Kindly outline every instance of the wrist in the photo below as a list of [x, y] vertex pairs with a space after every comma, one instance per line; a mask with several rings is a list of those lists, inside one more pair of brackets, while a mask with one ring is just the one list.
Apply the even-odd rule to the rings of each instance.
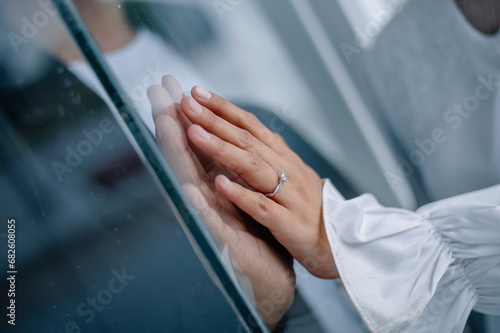
[[333, 256], [325, 227], [325, 224], [323, 216], [323, 204], [321, 199], [321, 203], [319, 207], [319, 212], [316, 218], [317, 220], [317, 229], [313, 234], [309, 244], [314, 244], [310, 251], [308, 256], [301, 258], [304, 260], [299, 260], [304, 267], [312, 274], [320, 278], [327, 279], [336, 279], [340, 277], [336, 267], [335, 261]]

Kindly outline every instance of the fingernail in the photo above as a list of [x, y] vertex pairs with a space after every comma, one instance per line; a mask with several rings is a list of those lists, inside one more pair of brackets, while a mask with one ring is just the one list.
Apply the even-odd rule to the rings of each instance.
[[152, 86], [148, 88], [147, 93], [152, 106], [152, 112], [154, 117], [158, 116], [158, 115], [163, 113], [167, 113], [168, 108], [174, 103], [167, 91], [160, 86]]
[[195, 128], [198, 136], [202, 139], [206, 141], [210, 140], [211, 139], [211, 135], [203, 128], [200, 126], [196, 126]]
[[201, 105], [192, 98], [188, 97], [188, 106], [187, 104], [189, 111], [190, 111], [195, 114], [201, 114], [203, 110], [202, 109]]
[[176, 79], [171, 75], [164, 75], [162, 79], [162, 85], [172, 97], [175, 103], [180, 103], [183, 97], [184, 97], [184, 93], [182, 88]]
[[206, 101], [210, 100], [212, 98], [212, 94], [210, 92], [203, 88], [198, 86], [195, 87], [195, 92], [198, 97], [203, 100]]
[[221, 179], [225, 187], [232, 188], [233, 186], [233, 184], [226, 176], [222, 175], [221, 174]]

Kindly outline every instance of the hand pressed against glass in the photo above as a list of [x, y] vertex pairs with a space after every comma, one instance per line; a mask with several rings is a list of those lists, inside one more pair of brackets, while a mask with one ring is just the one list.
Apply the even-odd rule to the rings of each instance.
[[219, 243], [227, 246], [230, 259], [236, 272], [251, 283], [250, 296], [254, 298], [257, 308], [268, 327], [272, 330], [292, 304], [295, 290], [295, 278], [290, 257], [277, 242], [257, 228], [258, 224], [240, 211], [227, 199], [216, 191], [213, 184], [215, 176], [222, 174], [244, 184], [236, 175], [188, 143], [185, 132], [192, 124], [179, 109], [179, 103], [184, 95], [176, 80], [170, 76], [164, 76], [162, 86], [153, 86], [147, 91], [152, 104], [156, 128], [158, 144], [182, 183], [186, 192]]
[[[216, 190], [260, 223], [268, 228], [277, 240], [307, 269], [313, 274], [322, 278], [337, 278], [338, 274], [323, 225], [322, 212], [322, 182], [318, 175], [295, 154], [278, 134], [272, 132], [257, 120], [254, 115], [240, 109], [222, 98], [199, 87], [193, 87], [192, 96], [183, 98], [180, 108], [193, 124], [187, 130], [189, 139], [201, 152], [237, 174], [248, 186], [232, 181], [222, 174], [215, 178]], [[279, 183], [279, 172], [284, 172], [288, 180], [274, 196], [268, 198], [264, 194], [273, 193]]]

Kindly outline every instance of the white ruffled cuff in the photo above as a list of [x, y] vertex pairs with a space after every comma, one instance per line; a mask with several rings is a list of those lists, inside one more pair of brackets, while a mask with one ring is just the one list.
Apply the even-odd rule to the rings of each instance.
[[365, 322], [373, 332], [399, 332], [403, 331], [420, 332], [436, 331], [443, 332], [461, 332], [472, 307], [485, 313], [496, 314], [500, 312], [500, 209], [497, 203], [484, 205], [477, 196], [471, 195], [469, 204], [458, 212], [453, 198], [425, 206], [415, 212], [381, 206], [372, 195], [366, 194], [350, 200], [344, 200], [330, 182], [326, 180], [323, 191], [323, 216], [326, 231], [339, 274], [351, 299]]

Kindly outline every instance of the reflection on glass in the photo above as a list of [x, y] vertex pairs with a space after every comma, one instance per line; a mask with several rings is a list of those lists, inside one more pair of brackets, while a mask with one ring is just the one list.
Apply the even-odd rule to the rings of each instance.
[[[211, 217], [215, 217], [223, 228], [228, 221], [216, 216], [218, 212], [214, 211], [211, 204], [201, 201], [210, 198], [188, 190], [188, 181], [194, 189], [198, 190], [196, 179], [183, 180], [181, 176], [184, 170], [175, 170], [192, 202], [188, 202], [186, 195], [177, 184], [178, 180], [173, 178], [170, 167], [166, 165], [150, 134], [135, 111], [128, 105], [128, 101], [122, 98], [122, 93], [117, 87], [103, 61], [99, 50], [94, 46], [93, 41], [79, 17], [87, 15], [87, 25], [93, 25], [97, 31], [100, 26], [95, 20], [94, 14], [90, 17], [85, 5], [80, 8], [60, 2], [61, 13], [92, 66], [93, 70], [98, 74], [98, 79], [106, 87], [106, 91], [124, 119], [137, 144], [141, 149], [152, 171], [167, 192], [178, 211], [185, 221], [184, 225], [193, 239], [193, 245], [198, 249], [202, 260], [208, 259], [206, 267], [215, 274], [214, 278], [223, 286], [223, 291], [227, 293], [228, 300], [232, 301], [244, 325], [254, 331], [266, 331], [264, 324], [251, 304], [246, 295], [242, 294], [241, 285], [236, 279], [235, 274], [231, 266], [241, 268], [238, 273], [246, 282], [247, 290], [253, 291], [253, 286], [248, 283], [247, 271], [245, 263], [239, 262], [235, 264], [237, 258], [233, 254], [233, 248], [238, 244], [226, 242], [225, 238], [220, 236], [224, 232], [210, 228], [217, 222]], [[182, 90], [179, 86], [170, 85], [164, 80], [163, 85], [171, 96], [165, 109], [176, 107], [169, 102], [181, 98]], [[128, 61], [137, 59], [139, 53], [130, 51], [126, 45], [112, 54], [122, 56]], [[91, 7], [95, 10], [101, 10], [105, 12], [112, 8], [96, 0]], [[166, 156], [170, 163], [175, 165], [181, 156]], [[207, 225], [219, 243], [219, 248], [214, 244], [213, 239], [207, 232]], [[117, 31], [122, 31], [124, 26], [122, 16], [116, 26]], [[230, 213], [241, 220], [241, 216], [233, 207]], [[245, 260], [252, 263], [261, 262], [249, 257], [248, 252]], [[193, 204], [198, 210], [198, 215], [189, 212]], [[198, 217], [205, 217], [206, 226]], [[106, 39], [102, 37], [99, 42], [105, 43]], [[258, 253], [257, 243], [253, 252]], [[249, 295], [252, 299], [254, 294], [250, 291]]]
[[[89, 73], [79, 69], [86, 64], [50, 1], [8, 1], [0, 2], [0, 31], [7, 39], [2, 39], [0, 65], [0, 197], [2, 204], [2, 220], [15, 219], [17, 227], [16, 260], [16, 332], [44, 331], [51, 332], [139, 332], [164, 331], [168, 332], [241, 331], [241, 325], [227, 301], [213, 283], [200, 263], [173, 213], [147, 169], [113, 115], [111, 103], [106, 98], [102, 89]], [[116, 37], [108, 52], [125, 45], [128, 42]], [[8, 284], [5, 279], [1, 284], [3, 305], [6, 299]], [[0, 236], [1, 249], [6, 248], [3, 226]], [[106, 12], [104, 17], [114, 23], [115, 13]], [[8, 268], [1, 264], [2, 272]]]
[[[293, 92], [298, 109], [301, 105], [314, 113], [314, 103], [284, 52], [274, 44], [276, 38], [268, 37], [269, 27], [261, 21], [257, 6], [251, 4], [252, 10], [237, 8], [250, 16], [245, 20], [254, 27], [255, 32], [247, 36], [250, 42], [238, 46], [247, 49], [253, 46], [254, 53], [243, 54], [239, 49], [230, 47], [238, 40], [222, 33], [229, 29], [222, 22], [230, 15], [203, 1], [183, 4], [168, 1], [148, 2], [93, 1], [83, 2], [75, 1], [80, 13], [103, 53], [103, 58], [137, 112], [150, 131], [155, 132], [151, 108], [147, 95], [147, 88], [152, 85], [163, 85], [165, 89], [163, 97], [165, 108], [160, 110], [177, 118], [177, 106], [184, 91], [196, 84], [208, 87], [217, 87], [236, 98], [250, 110], [255, 110], [267, 115], [277, 102], [286, 98]], [[195, 207], [218, 244], [221, 258], [212, 258], [212, 260], [224, 260], [243, 288], [263, 316], [266, 323], [266, 313], [275, 301], [268, 298], [273, 294], [258, 281], [268, 278], [252, 274], [251, 263], [259, 262], [258, 271], [266, 271], [265, 261], [260, 258], [258, 249], [280, 252], [270, 245], [269, 231], [260, 229], [245, 216], [235, 209], [228, 214], [220, 210], [216, 191], [202, 181], [221, 173], [220, 169], [199, 170], [188, 163], [189, 157], [183, 156], [187, 146], [181, 130], [173, 124], [168, 124], [170, 135], [162, 139], [171, 142], [163, 152]], [[307, 325], [291, 325], [288, 331], [292, 332], [294, 327], [320, 332], [322, 328], [298, 296], [287, 320], [300, 322], [304, 316], [309, 320]], [[99, 87], [97, 78], [90, 67], [82, 60], [72, 59], [70, 66], [84, 77], [88, 85], [107, 99], [106, 94]], [[236, 226], [245, 246], [230, 241], [221, 228], [225, 224]], [[261, 77], [250, 68], [259, 68], [271, 61], [266, 70], [272, 69], [274, 76], [262, 69], [270, 88], [282, 88], [273, 90], [261, 87]], [[282, 267], [290, 268], [289, 258], [283, 257], [282, 262], [275, 263], [271, 269], [273, 278], [280, 276]], [[271, 116], [267, 123], [273, 130], [282, 131], [286, 125], [275, 116]], [[278, 114], [287, 121], [296, 117], [283, 109]], [[98, 22], [96, 11], [101, 11], [103, 17], [111, 17], [106, 23]], [[170, 73], [179, 80], [180, 86], [172, 80], [161, 78]], [[287, 285], [282, 282], [280, 288], [270, 288], [280, 292]], [[249, 250], [245, 253], [238, 252], [243, 246]], [[287, 82], [287, 90], [280, 87], [283, 82]], [[315, 162], [325, 160], [314, 155]], [[123, 41], [124, 45], [117, 45], [114, 40]], [[284, 297], [271, 296], [281, 302]], [[259, 324], [249, 322], [255, 330]], [[280, 79], [268, 80], [268, 76]], [[259, 61], [252, 59], [256, 54]], [[229, 77], [227, 70], [233, 71]], [[279, 252], [276, 257], [281, 258]]]

